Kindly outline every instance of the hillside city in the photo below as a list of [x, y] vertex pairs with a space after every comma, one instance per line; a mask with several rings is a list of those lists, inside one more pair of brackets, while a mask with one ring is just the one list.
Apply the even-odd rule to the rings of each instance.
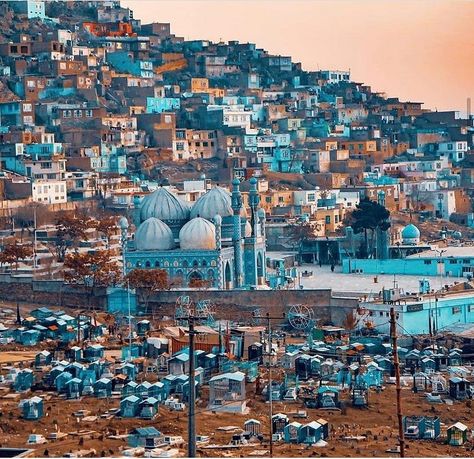
[[428, 110], [421, 101], [402, 101], [355, 79], [349, 70], [309, 70], [290, 56], [272, 54], [253, 43], [187, 40], [173, 33], [172, 23], [147, 22], [117, 0], [13, 0], [0, 3], [0, 457], [429, 457], [470, 456], [474, 450], [474, 426], [470, 404], [474, 394], [474, 120], [468, 95], [465, 112]]

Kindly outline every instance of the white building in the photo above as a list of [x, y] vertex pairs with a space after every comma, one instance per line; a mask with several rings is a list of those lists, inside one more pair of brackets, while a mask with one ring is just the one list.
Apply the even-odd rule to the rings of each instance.
[[32, 182], [32, 201], [47, 204], [52, 204], [67, 203], [67, 192], [66, 181], [58, 180], [51, 180], [45, 181], [37, 180]]
[[467, 141], [451, 141], [449, 142], [442, 142], [438, 144], [438, 152], [441, 156], [446, 158], [451, 161], [456, 162], [462, 161], [465, 157], [468, 150], [468, 145]]

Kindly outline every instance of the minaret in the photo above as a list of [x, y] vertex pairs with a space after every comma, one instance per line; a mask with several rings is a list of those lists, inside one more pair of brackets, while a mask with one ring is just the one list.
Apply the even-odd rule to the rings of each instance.
[[[377, 259], [389, 259], [389, 239], [388, 230], [382, 230], [379, 228], [377, 228], [376, 237]], [[377, 197], [377, 201], [379, 205], [385, 207], [385, 193], [383, 190], [379, 190]]]
[[140, 200], [139, 196], [135, 194], [133, 197], [133, 222], [137, 230], [141, 222], [140, 213]]
[[251, 236], [255, 238], [258, 234], [257, 230], [258, 226], [258, 217], [257, 213], [258, 211], [258, 207], [260, 200], [259, 195], [257, 189], [257, 180], [254, 176], [250, 180], [249, 203], [250, 208], [251, 212], [251, 219], [250, 224], [251, 222], [252, 231]]
[[216, 229], [216, 249], [219, 253], [218, 257], [217, 270], [217, 284], [218, 288], [225, 288], [223, 276], [221, 251], [222, 247], [222, 217], [217, 214], [213, 219]]
[[221, 250], [222, 246], [221, 236], [222, 218], [221, 216], [217, 214], [214, 218], [214, 222], [216, 229], [216, 250]]
[[232, 194], [233, 224], [233, 239], [235, 263], [235, 287], [239, 288], [242, 287], [243, 279], [242, 275], [243, 269], [241, 226], [241, 220], [242, 198], [240, 190], [240, 182], [236, 177], [232, 183], [233, 187]]
[[124, 278], [126, 275], [126, 253], [127, 245], [128, 233], [129, 225], [128, 221], [125, 217], [121, 217], [119, 220], [118, 224], [121, 232], [121, 241], [122, 253], [123, 273]]

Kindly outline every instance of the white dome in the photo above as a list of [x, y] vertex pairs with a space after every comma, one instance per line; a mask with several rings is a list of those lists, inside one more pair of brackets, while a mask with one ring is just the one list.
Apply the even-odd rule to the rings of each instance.
[[186, 223], [181, 229], [179, 234], [180, 246], [183, 250], [197, 250], [201, 249], [206, 250], [214, 250], [216, 247], [216, 232], [215, 225], [209, 221], [201, 217], [197, 217]]
[[154, 217], [150, 217], [141, 224], [135, 234], [135, 245], [137, 250], [144, 251], [152, 251], [169, 250], [174, 247], [174, 238], [171, 229], [162, 221]]
[[199, 198], [191, 209], [191, 218], [202, 217], [212, 221], [216, 214], [220, 215], [221, 217], [225, 217], [233, 215], [233, 212], [231, 204], [231, 196], [229, 192], [223, 188], [216, 186]]
[[154, 217], [164, 221], [189, 220], [190, 208], [188, 203], [182, 200], [165, 188], [161, 187], [144, 198], [140, 208], [140, 219], [142, 222], [151, 217]]

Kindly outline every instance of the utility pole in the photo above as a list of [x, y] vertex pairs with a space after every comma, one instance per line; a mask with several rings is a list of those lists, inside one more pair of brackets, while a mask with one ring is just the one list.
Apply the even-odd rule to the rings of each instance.
[[189, 397], [188, 418], [188, 452], [187, 457], [192, 458], [196, 457], [196, 437], [195, 414], [195, 338], [196, 332], [194, 327], [197, 322], [206, 319], [206, 316], [200, 315], [194, 306], [190, 304], [187, 313], [181, 317], [177, 317], [176, 320], [187, 322], [188, 326], [189, 344], [189, 375], [188, 382], [189, 386], [188, 399]]
[[195, 419], [195, 362], [194, 349], [195, 345], [194, 340], [195, 335], [194, 324], [194, 316], [190, 316], [188, 321], [189, 327], [189, 380], [188, 378], [189, 387], [188, 432], [188, 457], [192, 458], [196, 457], [196, 442]]
[[400, 367], [398, 355], [397, 338], [396, 321], [396, 317], [393, 305], [390, 309], [390, 324], [392, 344], [393, 356], [393, 360], [395, 372], [396, 389], [397, 407], [398, 428], [399, 432], [399, 439], [400, 457], [405, 458], [404, 436], [403, 421], [401, 401]]
[[267, 343], [268, 347], [268, 351], [264, 353], [268, 358], [268, 387], [267, 392], [269, 396], [269, 423], [270, 427], [269, 448], [269, 456], [273, 458], [273, 426], [272, 422], [273, 414], [272, 379], [272, 361], [271, 363], [272, 355], [272, 341], [271, 320], [281, 320], [285, 318], [285, 315], [279, 316], [272, 316], [268, 313], [264, 316], [254, 316], [255, 319], [265, 319], [267, 322], [268, 342]]

